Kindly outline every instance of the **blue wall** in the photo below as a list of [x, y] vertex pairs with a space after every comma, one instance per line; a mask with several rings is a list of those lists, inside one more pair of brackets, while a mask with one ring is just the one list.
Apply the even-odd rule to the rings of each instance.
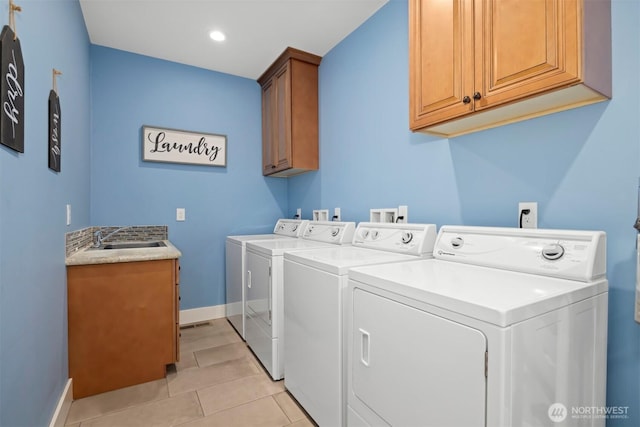
[[[170, 240], [182, 251], [181, 268], [181, 309], [221, 305], [225, 302], [224, 240], [227, 235], [270, 232], [277, 218], [283, 216], [287, 207], [287, 183], [285, 179], [263, 178], [261, 171], [261, 91], [256, 81], [178, 64], [93, 45], [91, 51], [92, 131], [91, 146], [91, 220], [93, 225], [168, 224]], [[227, 168], [143, 162], [141, 158], [141, 129], [142, 125], [227, 135]], [[186, 222], [175, 222], [177, 207], [186, 208]]]
[[[366, 221], [369, 208], [408, 205], [411, 222], [514, 226], [518, 201], [538, 201], [540, 227], [605, 230], [608, 237], [608, 275], [610, 282], [608, 405], [629, 406], [629, 418], [609, 425], [640, 425], [640, 328], [633, 320], [635, 268], [635, 219], [640, 157], [639, 142], [640, 128], [640, 6], [637, 1], [613, 0], [613, 35], [614, 99], [607, 102], [449, 140], [408, 132], [407, 6], [404, 0], [393, 0], [323, 58], [320, 70], [321, 170], [288, 179], [264, 178], [261, 174], [260, 89], [254, 81], [99, 47], [90, 47], [78, 0], [22, 0], [23, 12], [17, 15], [17, 29], [22, 45], [26, 69], [25, 154], [19, 154], [0, 146], [0, 426], [47, 426], [67, 378], [66, 289], [64, 263], [64, 233], [90, 225], [168, 224], [171, 239], [183, 252], [182, 309], [222, 304], [224, 300], [224, 236], [269, 231], [278, 216], [292, 216], [299, 206], [308, 218], [312, 209], [341, 207], [344, 220]], [[228, 168], [216, 168], [141, 162], [140, 129], [144, 124], [228, 135]], [[62, 109], [62, 173], [47, 170], [47, 101], [53, 67], [65, 73], [57, 79]], [[73, 225], [65, 226], [65, 204], [73, 205]], [[186, 207], [187, 222], [175, 222], [175, 208]]]
[[[40, 426], [48, 424], [68, 377], [67, 358], [66, 285], [64, 246], [66, 232], [87, 226], [89, 222], [89, 42], [78, 1], [40, 1], [20, 0], [23, 11], [16, 16], [16, 29], [21, 42], [25, 66], [25, 154], [20, 154], [0, 146], [0, 296], [0, 426]], [[47, 139], [48, 129], [48, 98], [52, 83], [52, 67], [62, 71], [57, 83], [62, 115], [62, 171], [58, 174], [48, 169]], [[72, 226], [66, 227], [66, 203], [72, 204]], [[8, 2], [3, 2], [0, 11], [3, 17], [8, 16]]]
[[308, 215], [312, 209], [341, 207], [344, 220], [367, 221], [370, 208], [386, 208], [407, 204], [410, 222], [503, 226], [516, 226], [518, 201], [538, 201], [540, 228], [603, 229], [608, 237], [608, 274], [610, 289], [608, 370], [608, 405], [629, 407], [629, 418], [609, 425], [640, 426], [640, 326], [633, 321], [635, 275], [635, 222], [639, 169], [640, 113], [640, 45], [637, 30], [640, 26], [640, 9], [638, 1], [614, 0], [612, 8], [614, 96], [611, 101], [449, 140], [408, 131], [408, 87], [407, 2], [393, 0], [324, 57], [320, 69], [320, 170], [289, 179], [289, 215], [299, 207]]

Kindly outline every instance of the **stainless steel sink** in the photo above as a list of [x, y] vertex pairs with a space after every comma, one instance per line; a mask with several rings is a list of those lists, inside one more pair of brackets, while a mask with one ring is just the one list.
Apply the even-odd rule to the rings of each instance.
[[162, 241], [149, 241], [145, 242], [114, 242], [105, 244], [102, 246], [95, 249], [106, 249], [104, 250], [113, 249], [124, 249], [147, 248], [166, 247], [166, 244]]

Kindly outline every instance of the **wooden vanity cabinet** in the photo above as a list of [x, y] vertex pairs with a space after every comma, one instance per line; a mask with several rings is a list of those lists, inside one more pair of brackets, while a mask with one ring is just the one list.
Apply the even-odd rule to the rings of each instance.
[[410, 126], [412, 130], [446, 136], [455, 136], [605, 100], [611, 97], [611, 29], [610, 0], [533, 0], [521, 1], [499, 0], [409, 0], [410, 110]]
[[287, 48], [281, 55], [258, 80], [262, 90], [262, 132], [263, 154], [263, 175], [284, 177], [318, 169], [318, 67], [321, 57], [292, 48]]
[[103, 264], [77, 265], [67, 267], [69, 376], [73, 379], [73, 397], [76, 399], [165, 377], [167, 364], [175, 363], [179, 356], [179, 264], [177, 259]]

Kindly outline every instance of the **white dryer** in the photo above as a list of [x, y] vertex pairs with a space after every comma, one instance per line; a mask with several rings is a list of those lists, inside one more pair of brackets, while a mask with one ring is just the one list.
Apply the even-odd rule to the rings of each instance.
[[440, 427], [453, 426], [478, 427], [562, 425], [567, 426], [605, 426], [603, 416], [584, 417], [585, 408], [605, 409], [608, 283], [606, 277], [605, 233], [599, 232], [445, 226], [441, 228], [434, 250], [435, 259], [355, 268], [350, 271], [347, 299], [348, 378], [347, 417], [349, 426], [375, 425]]
[[356, 224], [352, 222], [338, 222], [314, 221], [307, 224], [300, 239], [290, 240], [275, 240], [247, 243], [246, 266], [246, 311], [245, 338], [248, 345], [275, 381], [284, 377], [283, 345], [283, 257], [286, 252], [313, 249], [318, 247], [351, 244]]
[[291, 239], [298, 238], [301, 234], [308, 220], [281, 219], [275, 224], [273, 233], [269, 234], [245, 235], [238, 235], [228, 236], [225, 243], [226, 277], [226, 287], [225, 314], [227, 319], [244, 340], [245, 338], [245, 286], [244, 282], [245, 274], [246, 243], [250, 241], [258, 241], [282, 239]]
[[436, 226], [432, 224], [363, 223], [358, 224], [352, 246], [320, 248], [301, 252], [293, 252], [284, 254], [284, 346], [285, 386], [318, 425], [335, 427], [345, 425], [346, 387], [343, 326], [344, 310], [343, 302], [348, 283], [347, 269], [357, 266], [414, 260], [431, 257], [436, 236]]

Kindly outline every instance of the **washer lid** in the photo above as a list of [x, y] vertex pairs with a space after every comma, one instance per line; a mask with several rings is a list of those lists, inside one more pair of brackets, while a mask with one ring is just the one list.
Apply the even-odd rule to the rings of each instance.
[[608, 283], [606, 279], [586, 282], [556, 278], [471, 265], [436, 259], [430, 259], [373, 266], [357, 267], [349, 271], [350, 287], [357, 286], [359, 282], [367, 284], [454, 312], [503, 327], [519, 322], [608, 291]]
[[295, 237], [291, 237], [283, 235], [269, 234], [263, 234], [259, 235], [244, 235], [228, 236], [227, 241], [239, 244], [243, 244], [250, 241], [278, 240], [285, 239], [295, 239]]
[[343, 246], [341, 247], [329, 247], [298, 252], [288, 252], [284, 254], [285, 263], [288, 261], [295, 262], [329, 272], [338, 275], [343, 275], [347, 274], [349, 268], [365, 265], [407, 261], [421, 258], [417, 256], [350, 246]]
[[268, 256], [282, 256], [286, 251], [295, 250], [311, 249], [328, 246], [335, 246], [334, 244], [303, 239], [279, 239], [277, 240], [271, 240], [248, 242], [246, 246], [247, 251], [259, 253]]

